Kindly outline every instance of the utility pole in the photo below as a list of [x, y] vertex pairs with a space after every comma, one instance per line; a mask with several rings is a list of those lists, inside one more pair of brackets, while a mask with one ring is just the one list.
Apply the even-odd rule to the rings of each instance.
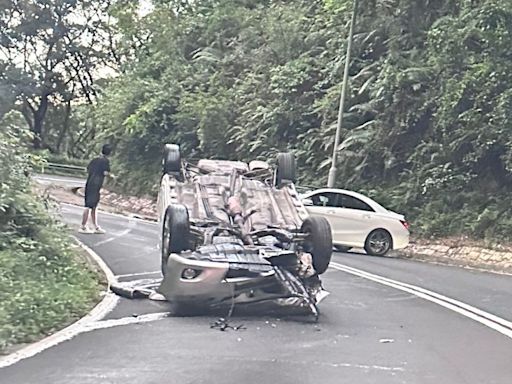
[[341, 130], [343, 119], [343, 115], [348, 84], [348, 77], [351, 58], [351, 50], [353, 38], [354, 27], [356, 19], [358, 0], [353, 0], [353, 10], [350, 24], [346, 56], [342, 87], [339, 107], [337, 124], [334, 147], [333, 146], [332, 162], [328, 177], [328, 187], [333, 188], [335, 184], [337, 168], [336, 164], [337, 162], [337, 154], [340, 138]]

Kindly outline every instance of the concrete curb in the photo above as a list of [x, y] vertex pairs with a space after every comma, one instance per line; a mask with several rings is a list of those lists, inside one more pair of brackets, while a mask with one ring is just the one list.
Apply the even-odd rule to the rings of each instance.
[[88, 325], [103, 318], [115, 307], [119, 300], [118, 296], [110, 292], [110, 285], [117, 280], [113, 273], [103, 260], [95, 252], [80, 241], [75, 235], [71, 237], [78, 243], [81, 248], [85, 250], [91, 261], [95, 263], [102, 271], [106, 277], [108, 286], [103, 299], [86, 315], [67, 327], [43, 339], [8, 355], [0, 358], [0, 368], [8, 367], [22, 360], [33, 356], [47, 349], [63, 342], [69, 340], [81, 332]]
[[473, 260], [463, 257], [450, 257], [450, 255], [440, 254], [429, 254], [418, 251], [406, 251], [401, 250], [395, 251], [393, 257], [401, 259], [413, 260], [440, 265], [445, 265], [462, 268], [472, 269], [485, 272], [508, 275], [512, 275], [512, 268], [498, 264], [488, 263], [478, 260]]

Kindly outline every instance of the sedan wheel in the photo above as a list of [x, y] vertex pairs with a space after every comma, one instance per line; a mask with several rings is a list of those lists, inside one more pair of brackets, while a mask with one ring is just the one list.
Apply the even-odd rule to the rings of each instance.
[[392, 239], [390, 233], [382, 229], [378, 229], [371, 232], [368, 236], [365, 242], [365, 251], [369, 254], [375, 256], [383, 256], [391, 249], [392, 243]]

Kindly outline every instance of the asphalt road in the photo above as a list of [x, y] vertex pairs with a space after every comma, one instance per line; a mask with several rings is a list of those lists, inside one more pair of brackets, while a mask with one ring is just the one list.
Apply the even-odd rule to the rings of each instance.
[[[165, 303], [146, 300], [121, 300], [109, 315], [73, 338], [8, 367], [0, 369], [0, 383], [20, 384], [97, 383], [223, 383], [274, 383], [279, 384], [322, 383], [487, 383], [511, 384], [512, 376], [512, 329], [498, 324], [512, 321], [512, 277], [392, 258], [378, 258], [357, 254], [336, 254], [332, 266], [323, 277], [325, 288], [332, 293], [320, 306], [321, 316], [317, 324], [302, 319], [260, 315], [239, 315], [232, 320], [234, 324], [244, 324], [244, 330], [222, 332], [209, 327], [215, 316], [187, 317], [163, 317], [169, 310]], [[80, 239], [101, 256], [121, 281], [159, 276], [159, 255], [156, 248], [157, 228], [156, 224], [100, 213], [100, 223], [108, 232], [104, 235], [79, 235]], [[82, 210], [65, 204], [62, 208], [63, 219], [76, 231]], [[459, 304], [475, 307], [497, 317], [489, 321], [465, 312]], [[432, 298], [431, 291], [442, 295], [446, 299]], [[452, 309], [445, 299], [457, 301]]]
[[43, 185], [57, 185], [71, 188], [75, 187], [84, 186], [85, 180], [79, 178], [66, 176], [55, 175], [39, 174], [32, 175], [32, 179]]

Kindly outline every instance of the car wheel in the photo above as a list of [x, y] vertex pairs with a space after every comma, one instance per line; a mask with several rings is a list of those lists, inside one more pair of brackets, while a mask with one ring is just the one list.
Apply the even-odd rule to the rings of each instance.
[[165, 275], [165, 270], [170, 253], [179, 253], [189, 248], [190, 230], [189, 217], [187, 208], [183, 205], [179, 204], [174, 204], [167, 207], [164, 218], [162, 229], [161, 264], [162, 274]]
[[290, 182], [295, 183], [296, 179], [296, 167], [295, 158], [292, 153], [279, 153], [277, 156], [277, 165], [275, 177], [275, 184], [278, 188], [282, 186], [285, 180]]
[[352, 247], [336, 245], [334, 245], [334, 249], [338, 252], [346, 253], [352, 249]]
[[366, 239], [364, 248], [367, 254], [375, 256], [384, 256], [392, 247], [392, 240], [391, 236], [388, 231], [382, 229], [378, 229], [371, 232]]
[[333, 247], [332, 240], [332, 234], [329, 222], [323, 217], [315, 216], [307, 217], [304, 221], [301, 228], [301, 232], [306, 233], [307, 236], [304, 242], [304, 247], [305, 251], [311, 253], [313, 261], [313, 266], [318, 274], [324, 273], [328, 267], [331, 259]]
[[175, 173], [181, 173], [181, 158], [180, 149], [179, 145], [173, 144], [166, 144], [164, 148], [163, 165], [163, 170], [164, 174]]

